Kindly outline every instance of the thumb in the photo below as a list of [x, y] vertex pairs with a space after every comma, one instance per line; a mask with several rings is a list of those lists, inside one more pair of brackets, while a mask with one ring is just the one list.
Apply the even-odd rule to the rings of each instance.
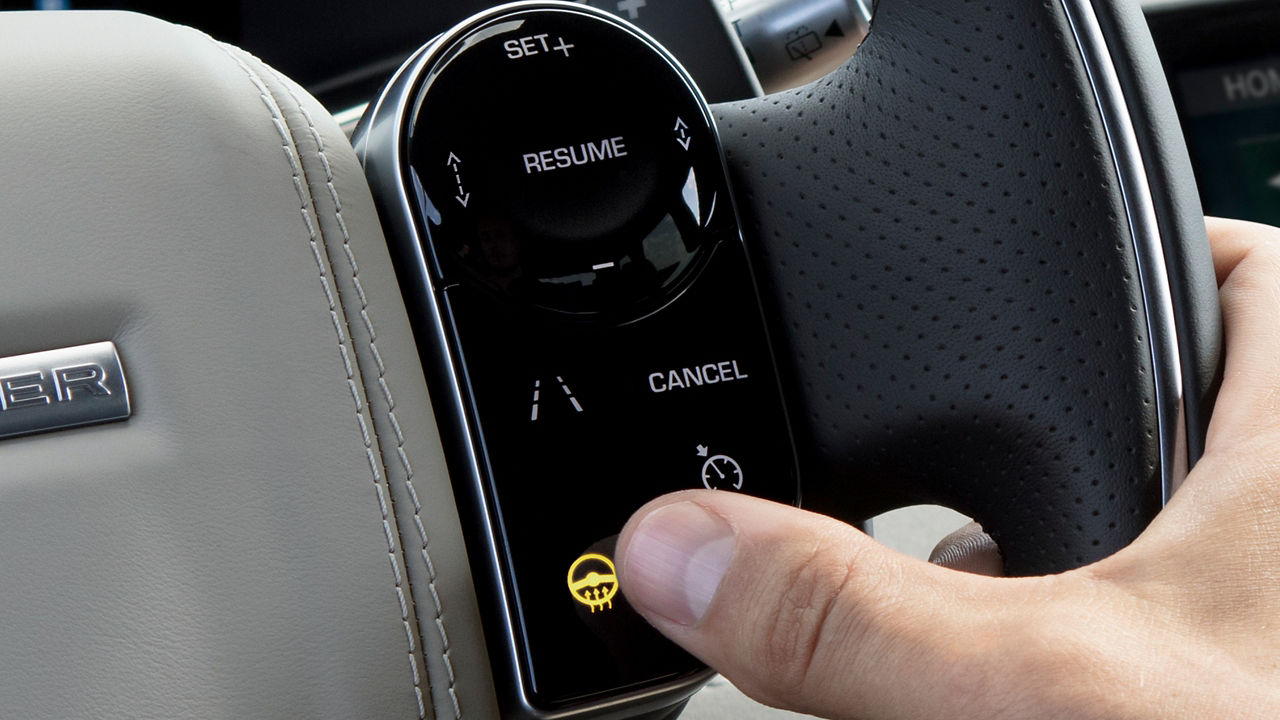
[[947, 570], [891, 551], [855, 529], [833, 519], [751, 497], [720, 491], [689, 491], [659, 498], [638, 511], [624, 528], [618, 543], [619, 584], [632, 605], [655, 627], [761, 702], [830, 717], [888, 718], [977, 717], [1003, 716], [1021, 703], [997, 680], [1015, 672], [1018, 654], [1031, 644], [1012, 629], [1034, 626], [1022, 620], [1046, 611], [1028, 599], [1053, 597], [1052, 578], [1001, 580]]

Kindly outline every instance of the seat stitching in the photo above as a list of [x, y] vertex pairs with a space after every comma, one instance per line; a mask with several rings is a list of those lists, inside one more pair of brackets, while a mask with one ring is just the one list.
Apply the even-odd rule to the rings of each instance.
[[[378, 499], [402, 624], [406, 635], [413, 687], [420, 720], [426, 717], [420, 674], [415, 655], [415, 641], [408, 619], [408, 604], [405, 597], [401, 570], [389, 521], [390, 513], [382, 487], [382, 479], [372, 447], [373, 440], [364, 416], [364, 408], [354, 381], [355, 375], [346, 345], [347, 338], [338, 315], [333, 292], [320, 255], [318, 233], [308, 208], [307, 195], [302, 182], [303, 172], [293, 149], [290, 135], [278, 105], [269, 90], [255, 72], [224, 44], [211, 41], [243, 70], [250, 81], [259, 92], [259, 97], [272, 115], [272, 123], [281, 139], [281, 147], [292, 172], [292, 181], [300, 202], [300, 213], [308, 233], [310, 246], [319, 271], [319, 276], [325, 294], [355, 410], [355, 414]], [[325, 160], [326, 173], [329, 166]], [[344, 238], [347, 231], [343, 225]]]
[[343, 246], [351, 271], [350, 277], [360, 302], [360, 316], [369, 338], [367, 344], [375, 360], [378, 372], [377, 383], [385, 401], [385, 416], [393, 428], [396, 439], [396, 454], [405, 473], [406, 484], [412, 503], [415, 526], [423, 559], [428, 572], [428, 587], [434, 606], [434, 620], [441, 642], [441, 657], [446, 671], [448, 683], [447, 691], [451, 700], [455, 718], [461, 718], [462, 714], [456, 686], [456, 678], [450, 653], [451, 649], [444, 621], [443, 604], [438, 592], [436, 571], [430, 555], [429, 540], [421, 516], [421, 505], [413, 482], [414, 474], [398, 419], [395, 413], [395, 402], [386, 377], [386, 368], [376, 344], [376, 331], [369, 312], [369, 302], [361, 282], [348, 228], [342, 215], [342, 206], [325, 149], [325, 144], [311, 115], [293, 89], [286, 83], [286, 89], [305, 119], [318, 150], [318, 155], [325, 173], [327, 189], [334, 204], [334, 216], [342, 234]]

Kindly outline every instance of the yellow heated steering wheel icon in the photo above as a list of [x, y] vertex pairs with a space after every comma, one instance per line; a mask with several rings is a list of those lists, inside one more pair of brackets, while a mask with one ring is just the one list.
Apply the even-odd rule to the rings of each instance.
[[612, 609], [612, 600], [618, 589], [618, 585], [615, 566], [609, 558], [595, 553], [588, 553], [581, 556], [570, 566], [567, 577], [568, 588], [575, 600], [590, 607], [592, 614], [597, 610]]

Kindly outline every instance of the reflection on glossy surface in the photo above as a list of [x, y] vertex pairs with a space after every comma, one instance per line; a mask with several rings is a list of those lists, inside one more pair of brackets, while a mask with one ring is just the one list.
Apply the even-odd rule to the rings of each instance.
[[474, 283], [513, 302], [580, 318], [620, 321], [635, 320], [666, 305], [693, 280], [711, 248], [721, 241], [738, 239], [733, 214], [715, 211], [728, 190], [712, 120], [686, 79], [636, 36], [610, 31], [606, 24], [571, 24], [535, 10], [518, 22], [496, 22], [441, 53], [441, 60], [426, 73], [408, 137], [408, 160], [419, 189], [419, 216], [440, 275], [447, 284]]

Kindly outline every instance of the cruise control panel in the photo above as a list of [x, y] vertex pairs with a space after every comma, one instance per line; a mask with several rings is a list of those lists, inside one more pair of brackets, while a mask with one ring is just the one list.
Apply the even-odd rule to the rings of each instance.
[[584, 715], [675, 706], [708, 676], [705, 667], [659, 635], [625, 603], [613, 559], [615, 537], [632, 512], [659, 494], [693, 487], [748, 493], [790, 503], [798, 500], [795, 454], [750, 264], [739, 230], [716, 130], [705, 102], [679, 64], [650, 38], [614, 16], [573, 3], [542, 2], [507, 5], [472, 18], [425, 46], [399, 70], [356, 132], [355, 142], [374, 191], [413, 318], [463, 515], [496, 680], [506, 716]]

